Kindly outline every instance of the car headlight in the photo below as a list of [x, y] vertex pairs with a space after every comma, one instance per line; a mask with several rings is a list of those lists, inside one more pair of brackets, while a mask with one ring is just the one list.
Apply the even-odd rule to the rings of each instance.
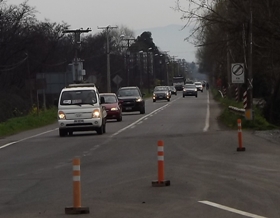
[[99, 109], [95, 109], [92, 113], [92, 117], [95, 118], [100, 118], [101, 116], [100, 110]]
[[118, 108], [114, 107], [109, 110], [113, 111], [118, 111]]
[[185, 87], [183, 90], [184, 91], [186, 91]]
[[144, 100], [142, 98], [138, 98], [136, 101], [136, 102], [140, 102]]
[[63, 111], [59, 111], [58, 114], [58, 118], [61, 119], [66, 119], [66, 116], [64, 112]]

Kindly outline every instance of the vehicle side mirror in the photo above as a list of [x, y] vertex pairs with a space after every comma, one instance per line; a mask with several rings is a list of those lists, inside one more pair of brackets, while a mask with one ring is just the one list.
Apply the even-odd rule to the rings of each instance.
[[105, 103], [105, 100], [103, 96], [101, 96], [100, 100], [102, 105], [103, 104]]

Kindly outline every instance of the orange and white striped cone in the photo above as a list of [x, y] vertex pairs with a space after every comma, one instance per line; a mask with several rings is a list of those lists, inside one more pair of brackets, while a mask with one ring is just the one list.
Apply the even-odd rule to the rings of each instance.
[[74, 158], [73, 161], [73, 207], [66, 207], [65, 210], [65, 214], [88, 214], [89, 212], [89, 208], [87, 207], [82, 207], [81, 204], [81, 182], [80, 163], [80, 159], [78, 158]]
[[158, 160], [158, 180], [156, 181], [152, 181], [152, 186], [157, 187], [166, 186], [170, 186], [170, 181], [168, 180], [164, 180], [164, 144], [162, 140], [159, 140], [157, 144], [158, 146], [157, 154]]
[[244, 151], [246, 150], [244, 146], [243, 148], [242, 141], [242, 130], [241, 123], [241, 119], [239, 119], [237, 120], [238, 128], [238, 139], [239, 147], [238, 145], [237, 151]]

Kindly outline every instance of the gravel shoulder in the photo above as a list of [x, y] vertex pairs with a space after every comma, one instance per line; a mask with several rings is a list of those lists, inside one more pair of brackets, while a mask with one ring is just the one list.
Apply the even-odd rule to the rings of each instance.
[[276, 144], [280, 144], [280, 130], [267, 130], [263, 131], [255, 131], [254, 134], [255, 135], [259, 137], [263, 138], [271, 142]]

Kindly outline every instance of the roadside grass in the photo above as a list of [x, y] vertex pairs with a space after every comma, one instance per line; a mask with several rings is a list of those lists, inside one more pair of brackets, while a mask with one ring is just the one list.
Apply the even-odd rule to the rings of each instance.
[[237, 120], [241, 118], [242, 125], [242, 129], [263, 130], [270, 130], [280, 128], [270, 123], [264, 118], [264, 117], [260, 108], [253, 106], [253, 120], [247, 120], [244, 116], [237, 114], [236, 114], [228, 109], [229, 106], [233, 106], [239, 108], [243, 108], [243, 103], [241, 102], [236, 102], [235, 100], [222, 97], [218, 90], [213, 89], [211, 90], [215, 100], [221, 103], [223, 110], [219, 118], [222, 123], [231, 128], [237, 128]]
[[20, 132], [40, 127], [54, 123], [57, 119], [57, 108], [53, 107], [53, 108], [38, 112], [35, 110], [29, 113], [27, 116], [19, 117], [12, 118], [6, 121], [7, 122], [0, 123], [0, 137], [12, 135]]

